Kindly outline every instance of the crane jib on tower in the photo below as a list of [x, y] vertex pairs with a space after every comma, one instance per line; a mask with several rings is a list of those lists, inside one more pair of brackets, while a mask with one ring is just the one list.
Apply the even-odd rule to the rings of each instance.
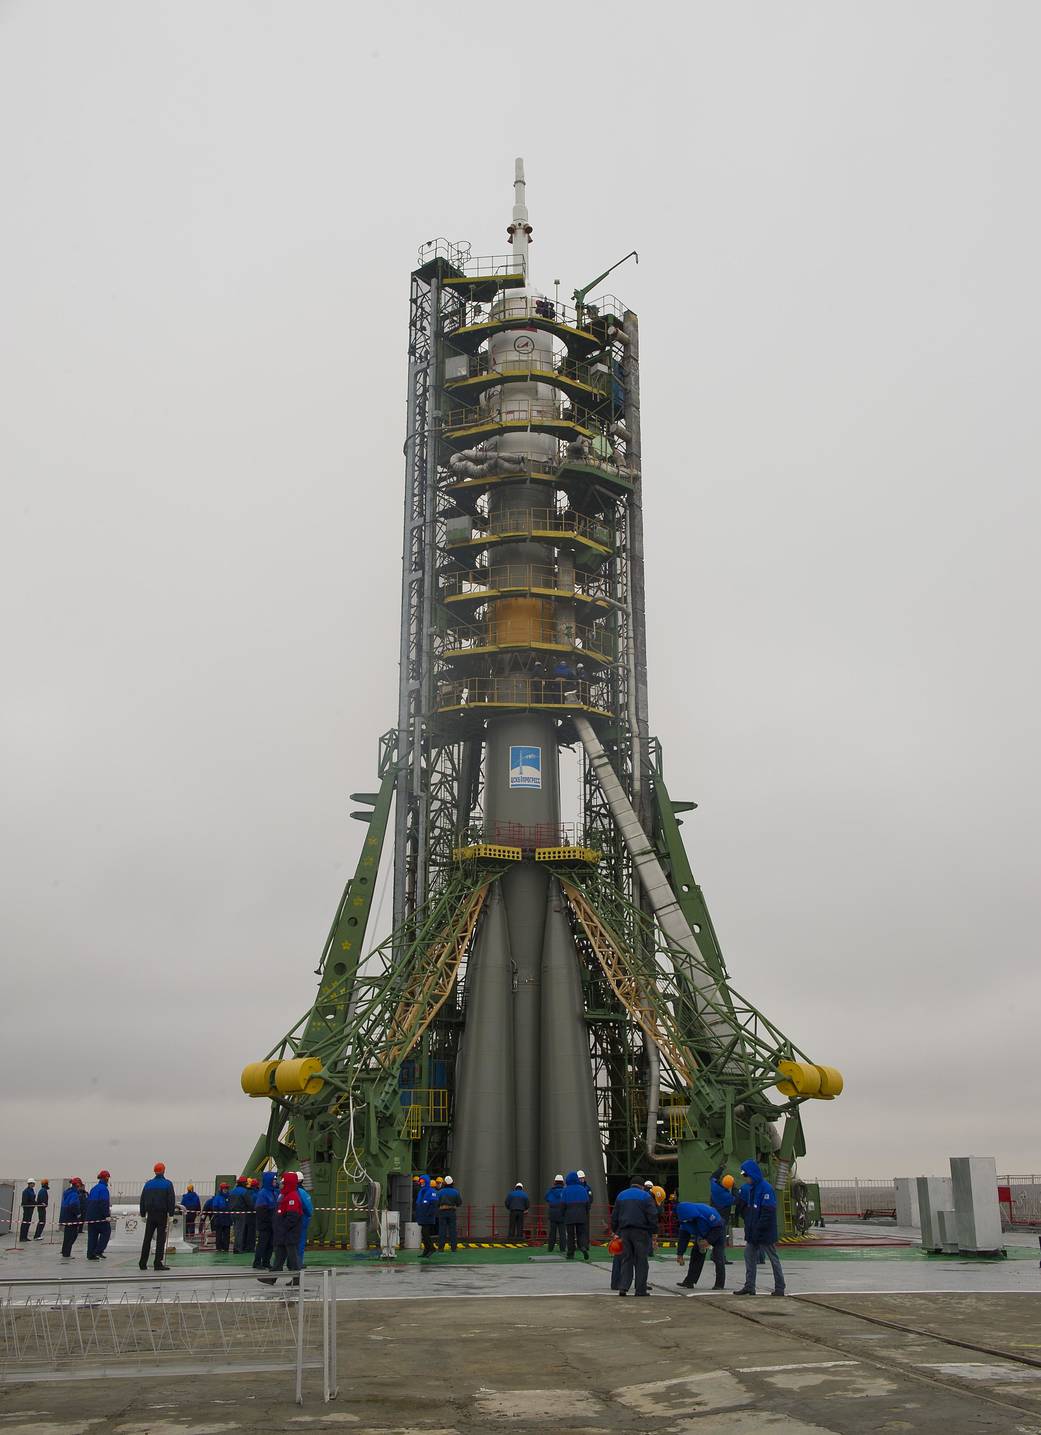
[[[605, 1201], [639, 1168], [689, 1199], [705, 1199], [714, 1168], [753, 1157], [773, 1176], [789, 1231], [808, 1221], [814, 1194], [795, 1176], [805, 1150], [801, 1106], [841, 1094], [840, 1072], [815, 1063], [735, 989], [680, 834], [681, 815], [695, 805], [671, 799], [648, 719], [638, 316], [611, 296], [587, 298], [610, 270], [564, 305], [533, 285], [524, 165], [517, 160], [508, 254], [473, 259], [469, 246], [438, 239], [424, 244], [411, 277], [398, 724], [380, 740], [377, 791], [353, 794], [367, 832], [319, 960], [317, 999], [269, 1053], [243, 1070], [242, 1090], [267, 1104], [268, 1120], [245, 1169], [276, 1162], [305, 1168], [315, 1195], [314, 1239], [342, 1240], [348, 1220], [396, 1207], [410, 1220], [412, 1173], [451, 1168], [479, 1224], [517, 1180], [540, 1192], [560, 1169], [584, 1168], [596, 1200]], [[381, 939], [370, 930], [379, 872], [393, 877], [392, 932]], [[573, 815], [561, 810], [562, 764], [580, 795]]]

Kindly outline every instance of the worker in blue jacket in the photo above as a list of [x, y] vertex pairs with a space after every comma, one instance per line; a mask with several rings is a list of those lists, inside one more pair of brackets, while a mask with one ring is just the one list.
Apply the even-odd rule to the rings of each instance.
[[619, 1274], [618, 1295], [626, 1296], [635, 1276], [635, 1295], [642, 1298], [648, 1295], [649, 1258], [658, 1229], [658, 1207], [650, 1192], [634, 1178], [629, 1186], [618, 1194], [615, 1200], [611, 1217], [611, 1230], [622, 1240], [621, 1267]]
[[692, 1202], [678, 1202], [674, 1208], [678, 1224], [677, 1263], [682, 1264], [685, 1251], [690, 1244], [691, 1252], [687, 1274], [678, 1284], [689, 1289], [697, 1283], [703, 1268], [706, 1256], [710, 1250], [715, 1269], [714, 1291], [725, 1288], [725, 1274], [726, 1224], [718, 1212], [710, 1205]]
[[233, 1225], [232, 1250], [236, 1255], [247, 1251], [246, 1235], [247, 1218], [253, 1207], [253, 1197], [248, 1185], [248, 1179], [244, 1176], [239, 1176], [228, 1198], [228, 1205], [233, 1214]]
[[438, 1206], [437, 1195], [428, 1176], [424, 1175], [417, 1179], [417, 1187], [414, 1206], [414, 1220], [420, 1226], [421, 1240], [421, 1258], [429, 1257], [435, 1250], [435, 1236], [438, 1220]]
[[155, 1240], [155, 1253], [153, 1267], [156, 1271], [164, 1271], [169, 1269], [164, 1263], [168, 1219], [175, 1214], [176, 1202], [173, 1184], [165, 1175], [165, 1164], [157, 1161], [153, 1168], [153, 1177], [143, 1185], [139, 1205], [139, 1213], [145, 1220], [145, 1228], [138, 1268], [144, 1271], [147, 1267], [153, 1236]]
[[82, 1229], [86, 1208], [86, 1190], [81, 1178], [73, 1177], [62, 1197], [59, 1214], [59, 1221], [63, 1231], [61, 1259], [73, 1259], [72, 1248]]
[[276, 1172], [266, 1170], [261, 1177], [260, 1188], [256, 1196], [254, 1210], [256, 1222], [256, 1236], [253, 1265], [253, 1269], [269, 1269], [273, 1248], [273, 1218], [278, 1196], [276, 1185]]
[[106, 1248], [111, 1234], [111, 1204], [109, 1187], [110, 1173], [105, 1169], [98, 1173], [97, 1182], [88, 1193], [86, 1204], [87, 1238], [87, 1260], [105, 1259]]
[[225, 1252], [229, 1250], [232, 1221], [233, 1217], [228, 1205], [228, 1197], [229, 1187], [227, 1183], [220, 1183], [218, 1191], [204, 1203], [203, 1209], [204, 1215], [208, 1215], [214, 1235], [216, 1252]]
[[446, 1175], [436, 1193], [438, 1219], [437, 1224], [440, 1251], [444, 1252], [448, 1244], [454, 1254], [457, 1250], [457, 1221], [458, 1211], [462, 1204], [461, 1194], [450, 1175]]
[[517, 1182], [513, 1190], [508, 1193], [504, 1203], [505, 1207], [509, 1213], [509, 1226], [508, 1241], [524, 1241], [524, 1217], [530, 1206], [530, 1200], [525, 1190], [522, 1182]]
[[37, 1225], [33, 1237], [35, 1241], [43, 1237], [47, 1216], [49, 1201], [49, 1180], [45, 1177], [41, 1182], [36, 1201]]
[[565, 1208], [565, 1184], [563, 1174], [559, 1173], [554, 1177], [554, 1184], [545, 1193], [548, 1221], [548, 1236], [547, 1251], [558, 1249], [564, 1254], [566, 1237]]
[[184, 1232], [186, 1240], [194, 1237], [196, 1224], [201, 1208], [201, 1200], [192, 1183], [188, 1183], [180, 1202], [185, 1218]]
[[567, 1233], [567, 1259], [573, 1261], [576, 1249], [581, 1251], [585, 1260], [589, 1261], [589, 1209], [592, 1199], [592, 1194], [585, 1180], [585, 1173], [581, 1171], [572, 1171], [567, 1174], [563, 1197], [564, 1217]]
[[776, 1250], [778, 1235], [776, 1192], [763, 1175], [759, 1166], [753, 1159], [742, 1163], [740, 1170], [747, 1183], [742, 1192], [745, 1208], [745, 1283], [734, 1295], [755, 1295], [756, 1289], [757, 1265], [763, 1255], [770, 1261], [775, 1283], [772, 1295], [782, 1297], [786, 1294], [783, 1269]]
[[729, 1225], [733, 1214], [734, 1196], [733, 1191], [734, 1181], [732, 1176], [725, 1174], [723, 1164], [720, 1164], [712, 1174], [710, 1178], [709, 1202], [721, 1217], [725, 1225]]
[[22, 1192], [20, 1197], [22, 1218], [19, 1233], [19, 1241], [27, 1241], [29, 1237], [29, 1232], [36, 1206], [37, 1196], [34, 1181], [29, 1180]]
[[304, 1176], [302, 1172], [297, 1171], [297, 1190], [303, 1209], [298, 1252], [300, 1269], [304, 1267], [304, 1256], [310, 1224], [314, 1213], [314, 1206], [312, 1197], [303, 1186]]

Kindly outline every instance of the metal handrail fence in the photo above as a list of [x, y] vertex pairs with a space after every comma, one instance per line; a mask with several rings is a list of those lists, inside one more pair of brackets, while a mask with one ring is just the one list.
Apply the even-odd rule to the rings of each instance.
[[438, 685], [435, 702], [438, 709], [496, 706], [555, 707], [578, 705], [606, 715], [610, 715], [594, 684], [569, 678], [528, 678], [508, 674], [499, 677], [441, 681]]
[[480, 597], [486, 594], [493, 596], [507, 590], [522, 592], [549, 590], [553, 593], [572, 595], [579, 599], [609, 599], [611, 586], [606, 578], [577, 572], [573, 578], [552, 568], [533, 565], [501, 565], [495, 564], [486, 573], [479, 569], [472, 573], [449, 573], [442, 576], [441, 597], [465, 596]]
[[625, 307], [614, 295], [602, 295], [584, 304], [581, 315], [573, 305], [543, 296], [519, 294], [506, 290], [494, 300], [495, 309], [494, 316], [484, 315], [483, 304], [467, 305], [457, 322], [446, 325], [446, 335], [455, 329], [482, 322], [498, 322], [503, 319], [518, 321], [543, 319], [580, 332], [588, 332], [589, 321], [598, 318], [624, 319]]
[[439, 655], [449, 661], [471, 651], [495, 647], [533, 647], [541, 644], [574, 650], [577, 657], [584, 654], [603, 662], [616, 662], [618, 645], [616, 634], [606, 627], [575, 624], [561, 624], [562, 631], [547, 630], [547, 624], [540, 620], [519, 621], [512, 617], [506, 633], [499, 633], [493, 624], [456, 624], [439, 642]]
[[99, 1278], [15, 1279], [0, 1284], [0, 1385], [5, 1383], [192, 1374], [239, 1374], [276, 1371], [294, 1372], [296, 1403], [303, 1404], [304, 1370], [322, 1370], [323, 1400], [328, 1401], [337, 1394], [336, 1272], [329, 1268], [299, 1271], [299, 1285], [258, 1292], [256, 1272], [185, 1272], [155, 1277], [115, 1276]]
[[[606, 373], [597, 372], [596, 382], [590, 382], [590, 366], [579, 362], [563, 354], [541, 362], [529, 356], [508, 357], [498, 356], [493, 362], [488, 352], [483, 350], [469, 360], [467, 378], [494, 377], [498, 375], [528, 375], [533, 383], [558, 378], [574, 381], [595, 389], [598, 393], [607, 394], [608, 382]], [[453, 381], [449, 381], [447, 386], [451, 392]]]
[[480, 542], [484, 538], [508, 535], [522, 537], [538, 532], [580, 537], [609, 548], [612, 541], [610, 526], [605, 522], [582, 515], [568, 509], [546, 507], [499, 511], [473, 525], [470, 534], [458, 536], [453, 532], [448, 537], [444, 546], [449, 549], [455, 546], [466, 546]]

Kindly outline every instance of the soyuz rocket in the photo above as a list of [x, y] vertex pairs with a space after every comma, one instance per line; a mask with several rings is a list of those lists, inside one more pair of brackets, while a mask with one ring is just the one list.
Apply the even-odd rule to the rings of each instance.
[[[469, 960], [466, 978], [466, 1020], [457, 1063], [452, 1169], [466, 1201], [474, 1207], [498, 1206], [518, 1180], [536, 1202], [558, 1171], [585, 1170], [596, 1202], [607, 1201], [593, 1074], [577, 950], [560, 884], [545, 866], [526, 859], [513, 865], [490, 889]], [[559, 729], [553, 715], [530, 711], [490, 717], [485, 730], [484, 841], [495, 842], [510, 827], [560, 832]], [[485, 445], [482, 458], [492, 450], [503, 468], [521, 470], [516, 481], [497, 482], [489, 494], [489, 524], [508, 514], [510, 529], [537, 529], [533, 513], [546, 510], [546, 484], [525, 481], [525, 461], [554, 464], [558, 441], [544, 433], [505, 432]], [[574, 556], [543, 542], [521, 541], [489, 549], [489, 589], [506, 570], [528, 569], [554, 575], [546, 585], [562, 591], [573, 588]], [[528, 314], [544, 296], [531, 286], [528, 256], [531, 237], [522, 160], [517, 160], [510, 237], [525, 278], [524, 287], [502, 291], [493, 302], [491, 318]], [[553, 337], [541, 329], [521, 325], [493, 333], [486, 344], [490, 372], [527, 356], [532, 370], [554, 368]], [[519, 619], [574, 627], [574, 605], [562, 600], [500, 598], [488, 604], [489, 632]], [[523, 401], [532, 415], [560, 416], [562, 399], [557, 387], [532, 381], [509, 386], [509, 401]], [[490, 659], [495, 684], [508, 692], [510, 677], [505, 659]], [[483, 409], [494, 412], [503, 402], [503, 388], [491, 388], [480, 398]]]

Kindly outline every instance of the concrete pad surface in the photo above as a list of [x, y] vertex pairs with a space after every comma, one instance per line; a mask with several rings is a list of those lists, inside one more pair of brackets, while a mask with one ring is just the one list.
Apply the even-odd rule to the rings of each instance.
[[1041, 1339], [1041, 1295], [1034, 1293], [865, 1297], [853, 1295], [779, 1301], [656, 1291], [647, 1301], [621, 1300], [606, 1290], [606, 1271], [597, 1290], [589, 1273], [589, 1294], [571, 1296], [342, 1301], [339, 1308], [339, 1399], [323, 1407], [315, 1375], [309, 1374], [305, 1407], [294, 1406], [289, 1373], [116, 1380], [37, 1385], [10, 1384], [0, 1389], [0, 1435], [242, 1435], [256, 1431], [340, 1430], [355, 1435], [469, 1435], [561, 1429], [572, 1435], [650, 1431], [657, 1435], [856, 1435], [866, 1432], [1041, 1434], [1041, 1368], [1031, 1363], [1033, 1338]]

